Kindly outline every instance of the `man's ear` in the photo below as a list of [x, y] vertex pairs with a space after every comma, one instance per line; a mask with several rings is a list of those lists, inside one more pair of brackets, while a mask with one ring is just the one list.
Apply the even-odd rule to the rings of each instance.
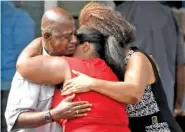
[[90, 43], [89, 42], [85, 42], [83, 45], [83, 49], [85, 53], [86, 52], [88, 51], [90, 47]]
[[43, 35], [44, 39], [50, 39], [51, 37], [51, 33], [45, 32]]

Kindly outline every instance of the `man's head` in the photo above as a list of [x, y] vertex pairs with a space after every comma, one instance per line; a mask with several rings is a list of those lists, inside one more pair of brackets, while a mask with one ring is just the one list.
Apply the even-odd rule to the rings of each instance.
[[111, 8], [103, 4], [91, 2], [92, 3], [87, 4], [82, 10], [79, 19], [80, 26], [82, 26], [91, 27], [96, 29], [106, 36], [114, 36], [119, 43], [123, 46], [125, 46], [134, 39], [134, 27], [125, 20], [119, 13], [115, 11]]
[[47, 10], [44, 14], [42, 18], [41, 27], [42, 34], [44, 45], [45, 48], [50, 55], [60, 56], [63, 55], [69, 56], [73, 54], [75, 50], [76, 46], [76, 38], [75, 34], [76, 30], [75, 23], [73, 18], [68, 12], [61, 8], [54, 8]]

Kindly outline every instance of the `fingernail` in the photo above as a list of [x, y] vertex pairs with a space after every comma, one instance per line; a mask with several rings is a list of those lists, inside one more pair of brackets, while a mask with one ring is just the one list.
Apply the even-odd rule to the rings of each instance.
[[86, 110], [91, 111], [91, 109], [89, 108]]
[[70, 93], [64, 92], [63, 91], [62, 95], [68, 95]]

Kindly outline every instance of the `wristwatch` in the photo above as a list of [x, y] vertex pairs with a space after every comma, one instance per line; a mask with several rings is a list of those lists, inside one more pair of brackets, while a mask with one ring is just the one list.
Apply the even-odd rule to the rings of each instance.
[[52, 119], [53, 121], [51, 114], [50, 115], [50, 110], [49, 110], [45, 112], [45, 117], [44, 118], [47, 124], [48, 123], [52, 123]]

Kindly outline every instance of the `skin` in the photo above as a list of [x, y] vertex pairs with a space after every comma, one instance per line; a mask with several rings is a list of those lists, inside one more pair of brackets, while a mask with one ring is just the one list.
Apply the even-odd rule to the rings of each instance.
[[[30, 57], [30, 56], [37, 55], [41, 46], [41, 44], [37, 43], [30, 43], [25, 49], [22, 53], [20, 57], [23, 56], [29, 60], [22, 63], [20, 63], [17, 67], [17, 69], [23, 77], [28, 77], [27, 79], [32, 80], [38, 83], [40, 83], [47, 84], [48, 80], [55, 80], [55, 82], [52, 82], [53, 84], [56, 83], [56, 84], [64, 82], [67, 80], [71, 79], [71, 72], [69, 66], [64, 57], [58, 57], [44, 56], [42, 55], [34, 57]], [[51, 110], [50, 112], [54, 120], [63, 119], [72, 119], [76, 117], [88, 116], [86, 115], [88, 114], [83, 114], [91, 110], [89, 107], [92, 105], [86, 102], [87, 101], [82, 101], [69, 103], [68, 101], [71, 101], [74, 97], [74, 95], [68, 97], [68, 99], [63, 100], [56, 108]], [[40, 112], [36, 114], [33, 112], [26, 112], [22, 114], [18, 118], [17, 122], [22, 126], [18, 126], [22, 128], [27, 127], [34, 127], [38, 126], [43, 125], [44, 119], [43, 120], [44, 113]], [[85, 43], [85, 44], [78, 46], [77, 50], [76, 51], [82, 51], [80, 52], [74, 52], [74, 56], [78, 58], [94, 58], [93, 52], [91, 52], [95, 49], [89, 43]], [[56, 69], [59, 69], [58, 75], [55, 76], [51, 73], [55, 72], [56, 74]], [[25, 65], [30, 65], [28, 66], [32, 68], [26, 69]], [[48, 72], [44, 72], [46, 71], [41, 69], [45, 68], [48, 69]], [[43, 79], [38, 80], [37, 75], [38, 77]], [[76, 114], [76, 110], [78, 110], [78, 114]], [[36, 121], [32, 124], [31, 121]], [[36, 68], [39, 71], [35, 71]], [[48, 79], [48, 75], [52, 75], [49, 77]], [[26, 123], [22, 121], [26, 121], [28, 123]], [[26, 51], [30, 51], [31, 52], [26, 52]], [[29, 77], [31, 74], [30, 79]], [[52, 79], [50, 78], [55, 77]], [[41, 63], [36, 63], [39, 62]]]
[[[89, 89], [84, 91], [86, 91], [93, 90], [99, 92], [108, 96], [118, 101], [130, 104], [137, 103], [139, 102], [143, 95], [144, 90], [146, 85], [151, 84], [156, 81], [155, 80], [154, 74], [152, 68], [152, 67], [148, 59], [141, 53], [139, 52], [135, 52], [129, 60], [125, 75], [125, 81], [123, 82], [114, 82], [95, 79], [94, 78], [91, 84], [83, 89], [87, 88]], [[42, 56], [32, 57], [21, 54], [23, 55], [21, 56], [28, 57], [26, 60], [28, 60], [23, 64], [22, 62], [18, 67], [18, 71], [26, 78], [35, 82], [40, 83], [45, 83], [56, 84], [61, 83], [64, 78], [60, 74], [67, 70], [65, 70], [61, 69], [63, 65], [59, 63], [61, 59], [60, 57], [50, 57]], [[82, 80], [81, 82], [82, 77], [80, 76], [71, 80], [73, 81], [72, 85], [80, 86], [78, 85], [81, 83], [83, 88]], [[82, 90], [78, 90], [74, 87], [69, 86], [67, 91], [66, 89], [67, 94], [74, 93], [78, 93]], [[70, 83], [65, 82], [65, 89]], [[86, 46], [83, 46], [84, 51], [86, 50]], [[85, 82], [89, 83], [89, 81], [83, 81], [85, 84]], [[83, 79], [88, 76], [83, 76]], [[103, 86], [101, 89], [98, 87]], [[82, 55], [82, 52], [78, 52], [76, 53], [81, 53]], [[49, 74], [51, 76], [46, 76]], [[60, 71], [62, 72], [57, 72]]]
[[[64, 10], [60, 8], [52, 8], [44, 13], [42, 20], [42, 24], [41, 28], [42, 32], [42, 37], [38, 38], [31, 42], [31, 43], [21, 54], [17, 62], [17, 68], [19, 72], [19, 70], [20, 64], [24, 64], [27, 63], [27, 54], [31, 57], [39, 55], [42, 53], [42, 45], [48, 53], [49, 54], [53, 56], [59, 56], [64, 55], [69, 56], [74, 53], [74, 52], [76, 48], [76, 38], [75, 36], [76, 28], [74, 24], [74, 21], [72, 17], [69, 13]], [[86, 112], [90, 111], [90, 106], [92, 105], [85, 101], [73, 102], [72, 101], [73, 97], [74, 99], [74, 94], [68, 98], [60, 103], [56, 108], [51, 110], [50, 113], [54, 121], [58, 119], [72, 119], [78, 117], [87, 116]], [[14, 128], [31, 128], [40, 126], [46, 124], [46, 121], [44, 120], [45, 114], [45, 112], [24, 112], [19, 115], [19, 116], [15, 123]], [[43, 76], [38, 76], [35, 78], [39, 78]], [[40, 68], [36, 70], [42, 70]], [[76, 113], [77, 110], [79, 114]], [[51, 79], [49, 80], [53, 80], [55, 79]], [[63, 69], [62, 72], [64, 71]]]
[[86, 92], [92, 90], [103, 94], [106, 95], [115, 100], [121, 102], [128, 104], [134, 104], [139, 103], [143, 95], [146, 85], [151, 84], [155, 82], [155, 79], [152, 67], [149, 61], [142, 53], [138, 52], [137, 52], [133, 54], [129, 60], [126, 71], [125, 76], [125, 80], [121, 82], [114, 82], [108, 81], [92, 78], [88, 76], [77, 71], [73, 71], [78, 77], [72, 79], [66, 82], [64, 85], [63, 95], [67, 95], [71, 93], [77, 93]]
[[[146, 85], [154, 83], [155, 81], [154, 73], [150, 62], [142, 53], [138, 52], [136, 52], [130, 57], [125, 74], [123, 72], [124, 76], [124, 82], [113, 82], [95, 79], [89, 77], [83, 74], [81, 74], [77, 72], [79, 76], [76, 78], [70, 80], [65, 83], [64, 88], [63, 94], [76, 93], [84, 92], [86, 91], [93, 90], [97, 92], [99, 92], [110, 97], [111, 98], [121, 102], [123, 102], [127, 104], [132, 104], [139, 103], [143, 95]], [[105, 17], [106, 20], [112, 18], [109, 16], [114, 16], [112, 10], [108, 10], [105, 6], [95, 3], [96, 4], [91, 3], [86, 6], [83, 9], [80, 15], [80, 19], [79, 20], [80, 26], [85, 26], [92, 27], [96, 28], [99, 27], [97, 23], [96, 22], [94, 23], [88, 20], [86, 16], [90, 18], [95, 21], [99, 19], [102, 21], [98, 22], [106, 26], [111, 29], [113, 27], [109, 27], [104, 20], [104, 16]], [[127, 53], [128, 49], [124, 49], [123, 53]], [[98, 13], [101, 10], [99, 9], [104, 10], [103, 12], [102, 10], [102, 14]], [[131, 26], [128, 26], [129, 24], [124, 28], [129, 27], [131, 28]], [[101, 31], [104, 29], [98, 29]], [[105, 12], [104, 11], [108, 11], [107, 13]], [[110, 35], [109, 31], [107, 31]]]
[[75, 26], [73, 17], [67, 12], [64, 10], [60, 8], [54, 8], [51, 10], [46, 11], [42, 18], [42, 24], [41, 28], [42, 32], [44, 46], [47, 51], [50, 55], [56, 56], [60, 56], [64, 55], [69, 56], [73, 54], [75, 50], [76, 46], [76, 35], [75, 37], [76, 31], [76, 26]]
[[[152, 67], [149, 61], [143, 54], [138, 52], [139, 53], [134, 53], [130, 59], [129, 62], [125, 76], [126, 81], [124, 82], [115, 82], [99, 80], [94, 81], [94, 79], [89, 78], [85, 75], [77, 77], [76, 80], [80, 77], [84, 79], [89, 80], [90, 84], [86, 84], [81, 87], [83, 89], [82, 91], [77, 89], [73, 86], [74, 89], [71, 92], [85, 92], [91, 90], [93, 90], [99, 92], [108, 96], [118, 101], [130, 104], [134, 103], [138, 103], [143, 95], [144, 90], [146, 85], [151, 84], [155, 81], [154, 73], [153, 72]], [[18, 64], [18, 69], [21, 74], [25, 77], [31, 79], [29, 80], [35, 81], [39, 83], [46, 83], [57, 84], [62, 82], [63, 78], [60, 73], [65, 72], [61, 69], [63, 64], [59, 64], [61, 59], [61, 58], [56, 57], [54, 58], [50, 57], [37, 56], [37, 57], [21, 55], [27, 57], [28, 57], [24, 63], [22, 63], [22, 62]], [[81, 86], [77, 84], [83, 84], [81, 79], [80, 83], [75, 82], [76, 86]], [[32, 67], [33, 72], [29, 71], [32, 69], [26, 70], [26, 68], [28, 68]], [[84, 52], [87, 50], [86, 46], [83, 46]], [[47, 72], [51, 73], [49, 77], [45, 75], [49, 73]], [[34, 72], [37, 68], [38, 72], [34, 74]], [[70, 87], [69, 86], [69, 91], [65, 91], [70, 93]], [[100, 86], [103, 86], [100, 92]], [[37, 76], [42, 76], [36, 79]], [[68, 84], [66, 79], [65, 81], [67, 85]], [[83, 87], [86, 85], [88, 87]], [[83, 52], [79, 52], [77, 53], [81, 53]], [[141, 75], [140, 73], [142, 73], [142, 77]], [[54, 83], [53, 81], [49, 80], [54, 80]]]
[[[144, 90], [146, 85], [151, 84], [155, 81], [154, 73], [153, 72], [152, 67], [148, 59], [141, 53], [138, 52], [133, 54], [129, 61], [126, 72], [125, 77], [125, 82], [116, 82], [103, 81], [102, 79], [102, 83], [99, 79], [95, 84], [98, 86], [94, 86], [90, 87], [95, 91], [100, 92], [118, 101], [130, 104], [134, 103], [138, 103], [143, 95]], [[50, 74], [52, 74], [52, 80], [55, 80], [55, 82], [49, 82], [51, 76], [47, 76], [47, 80], [45, 77], [45, 83], [56, 83], [61, 82], [61, 79], [57, 73], [60, 70], [56, 68], [54, 70], [58, 71], [56, 72], [54, 71]], [[31, 80], [34, 79], [32, 73], [26, 73], [26, 64], [25, 62], [24, 66], [22, 65], [19, 70], [23, 69], [22, 70], [22, 75], [23, 75]], [[47, 63], [42, 69], [43, 75], [45, 70], [46, 74], [49, 70], [49, 66], [48, 68]], [[68, 87], [69, 91], [65, 91], [69, 94], [69, 92], [81, 92], [76, 89], [75, 89], [70, 90]], [[33, 81], [38, 81], [43, 84], [43, 80], [36, 80], [36, 79]], [[100, 89], [103, 91], [98, 91], [100, 90], [99, 86], [97, 85], [100, 85], [104, 87]], [[79, 26], [84, 26], [82, 20], [80, 20], [81, 25]], [[73, 85], [73, 89], [74, 87], [74, 85], [78, 83], [74, 81], [76, 83]], [[53, 63], [53, 68], [55, 64]], [[103, 86], [104, 83], [106, 86]], [[38, 63], [40, 62], [36, 62], [34, 63]], [[38, 66], [36, 69], [39, 68]], [[37, 75], [38, 77], [38, 72]]]
[[177, 65], [177, 69], [176, 70], [177, 74], [176, 78], [177, 82], [177, 88], [176, 99], [175, 106], [174, 115], [176, 116], [185, 115], [185, 111], [184, 114], [182, 110], [183, 98], [184, 93], [185, 89], [184, 91], [185, 85], [185, 80], [184, 82], [185, 78], [185, 70], [184, 65], [179, 65], [181, 64]]

